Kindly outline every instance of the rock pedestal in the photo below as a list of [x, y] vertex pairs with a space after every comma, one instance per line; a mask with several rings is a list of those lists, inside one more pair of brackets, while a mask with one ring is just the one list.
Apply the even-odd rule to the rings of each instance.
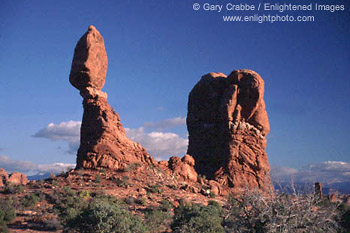
[[320, 199], [320, 201], [323, 197], [322, 188], [322, 183], [318, 182], [316, 182], [314, 187], [315, 189], [315, 198]]
[[88, 30], [79, 41], [76, 46], [69, 79], [70, 83], [80, 91], [80, 94], [83, 98], [83, 105], [84, 111], [81, 129], [80, 145], [77, 156], [77, 168], [86, 168], [91, 169], [104, 168], [116, 170], [125, 169], [129, 164], [134, 163], [149, 164], [153, 163], [153, 159], [147, 154], [145, 149], [139, 144], [128, 139], [125, 134], [125, 131], [120, 121], [119, 116], [107, 102], [107, 94], [101, 90], [105, 83], [105, 79], [107, 70], [107, 55], [105, 50], [104, 41], [101, 35], [94, 26], [89, 26]]

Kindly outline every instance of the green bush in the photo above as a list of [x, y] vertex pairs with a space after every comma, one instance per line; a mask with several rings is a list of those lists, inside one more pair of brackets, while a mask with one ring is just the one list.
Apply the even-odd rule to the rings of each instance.
[[339, 207], [340, 215], [339, 221], [341, 228], [342, 226], [343, 232], [350, 232], [350, 206], [344, 205], [344, 204]]
[[145, 217], [147, 225], [151, 231], [152, 232], [164, 232], [169, 226], [169, 222], [171, 218], [169, 212], [164, 212], [160, 210], [155, 209], [153, 210], [149, 210], [145, 213]]
[[95, 183], [101, 183], [102, 180], [100, 175], [98, 173], [95, 177]]
[[142, 166], [141, 163], [132, 163], [128, 165], [124, 170], [126, 172], [130, 172], [137, 169], [138, 168]]
[[81, 198], [85, 199], [89, 199], [91, 195], [89, 191], [90, 190], [84, 190], [80, 192], [79, 195]]
[[130, 185], [128, 181], [128, 179], [124, 179], [124, 176], [122, 179], [118, 178], [112, 180], [117, 184], [118, 187], [128, 188]]
[[16, 214], [15, 210], [12, 205], [12, 201], [10, 200], [0, 200], [0, 232], [6, 232], [8, 231], [7, 226], [7, 224], [16, 218]]
[[160, 209], [163, 211], [168, 211], [173, 208], [173, 203], [170, 201], [166, 199], [163, 199], [160, 203]]
[[83, 208], [80, 214], [76, 218], [72, 227], [82, 232], [95, 233], [105, 233], [109, 232], [122, 233], [138, 233], [149, 232], [140, 217], [133, 216], [131, 212], [125, 209], [119, 202], [107, 197], [96, 197], [87, 207]]
[[65, 186], [61, 191], [55, 191], [50, 195], [50, 199], [53, 204], [54, 204], [53, 208], [54, 210], [58, 215], [60, 220], [64, 226], [68, 227], [74, 222], [76, 218], [81, 212], [83, 207], [85, 207], [87, 204], [83, 196], [88, 194], [77, 195], [77, 193], [69, 187]]
[[139, 205], [145, 206], [147, 203], [147, 202], [146, 198], [143, 197], [135, 199], [135, 203]]
[[24, 196], [21, 200], [21, 205], [25, 207], [33, 207], [38, 203], [40, 199], [39, 196], [38, 196], [34, 194], [32, 194]]
[[25, 190], [25, 186], [23, 185], [19, 185], [7, 184], [4, 189], [3, 192], [5, 194], [19, 194], [24, 192]]
[[147, 191], [150, 193], [159, 193], [159, 194], [163, 192], [163, 190], [162, 190], [160, 185], [156, 184], [157, 185], [149, 185], [149, 187], [147, 187]]
[[172, 222], [171, 227], [174, 232], [184, 232], [195, 233], [199, 232], [204, 233], [216, 233], [225, 232], [225, 231], [222, 225], [223, 220], [221, 216], [222, 211], [221, 208], [216, 205], [210, 204], [206, 206], [195, 204], [188, 204], [182, 202], [174, 211], [174, 217]]

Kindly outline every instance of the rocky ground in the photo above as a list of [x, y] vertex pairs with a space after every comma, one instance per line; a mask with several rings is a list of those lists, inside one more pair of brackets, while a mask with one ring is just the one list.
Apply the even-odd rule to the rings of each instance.
[[[17, 215], [16, 219], [9, 224], [10, 232], [51, 232], [47, 230], [60, 229], [60, 221], [54, 207], [55, 203], [54, 199], [61, 193], [66, 192], [71, 189], [87, 201], [97, 194], [104, 194], [114, 196], [128, 205], [128, 209], [134, 214], [143, 217], [146, 209], [150, 209], [158, 208], [166, 199], [173, 207], [177, 207], [182, 200], [189, 202], [205, 204], [214, 200], [224, 206], [227, 197], [223, 196], [217, 196], [211, 192], [209, 181], [202, 178], [197, 182], [190, 182], [170, 174], [158, 167], [146, 166], [140, 166], [140, 164], [132, 164], [124, 170], [117, 172], [113, 172], [102, 169], [98, 171], [94, 170], [72, 170], [66, 173], [55, 176], [53, 175], [46, 180], [32, 181], [25, 185], [15, 186], [5, 186], [0, 189], [0, 199], [11, 199], [18, 208], [16, 209]], [[39, 200], [32, 200], [24, 201], [33, 196], [37, 196]]]

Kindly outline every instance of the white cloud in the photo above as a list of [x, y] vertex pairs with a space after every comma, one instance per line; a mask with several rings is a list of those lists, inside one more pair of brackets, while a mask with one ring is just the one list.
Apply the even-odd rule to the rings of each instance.
[[[154, 157], [159, 160], [166, 156], [175, 155], [182, 155], [186, 153], [188, 141], [187, 139], [181, 137], [177, 134], [169, 132], [161, 132], [163, 130], [186, 124], [185, 123], [187, 119], [180, 117], [154, 122], [149, 122], [144, 124], [144, 127], [133, 129], [126, 128], [126, 133], [129, 138], [141, 144]], [[33, 135], [34, 137], [45, 138], [55, 141], [61, 140], [67, 142], [69, 146], [69, 150], [67, 152], [71, 154], [75, 154], [80, 145], [80, 133], [81, 121], [69, 121], [67, 122], [62, 122], [58, 124], [51, 123]], [[152, 132], [145, 132], [147, 128]]]
[[283, 181], [288, 181], [292, 180], [295, 182], [304, 182], [302, 183], [311, 182], [319, 182], [331, 184], [332, 183], [342, 182], [346, 182], [350, 181], [350, 162], [332, 161], [326, 161], [324, 162], [314, 163], [307, 166], [298, 170], [292, 168], [282, 167], [271, 167], [271, 176], [274, 180]]
[[62, 171], [64, 171], [68, 168], [74, 168], [75, 164], [56, 163], [50, 164], [35, 164], [31, 162], [27, 161], [13, 160], [7, 156], [1, 155], [0, 156], [0, 168], [4, 168], [8, 173], [14, 172], [14, 171], [23, 173], [27, 174], [48, 173], [56, 173], [56, 174]]
[[188, 140], [179, 136], [178, 134], [172, 133], [156, 132], [154, 131], [149, 133], [145, 132], [144, 128], [141, 127], [136, 129], [132, 129], [126, 128], [126, 133], [129, 138], [139, 143], [146, 148], [149, 153], [153, 156], [157, 157], [159, 159], [165, 156], [176, 155], [181, 155], [186, 153], [188, 142]]
[[147, 129], [151, 130], [162, 131], [172, 128], [178, 127], [186, 124], [186, 118], [184, 117], [175, 117], [177, 118], [168, 119], [155, 122], [148, 122], [144, 123], [144, 128]]
[[69, 148], [66, 152], [70, 154], [75, 154], [80, 144], [80, 133], [81, 121], [69, 121], [67, 122], [62, 122], [58, 124], [50, 123], [44, 128], [40, 130], [32, 136], [35, 136], [33, 137], [45, 138], [49, 139], [53, 141], [58, 141], [60, 140], [68, 142]]

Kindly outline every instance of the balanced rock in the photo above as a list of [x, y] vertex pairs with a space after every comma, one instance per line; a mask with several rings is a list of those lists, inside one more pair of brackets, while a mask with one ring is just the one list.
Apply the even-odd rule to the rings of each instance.
[[89, 87], [100, 90], [104, 86], [107, 69], [108, 61], [104, 43], [104, 39], [94, 26], [90, 25], [87, 32], [83, 35], [76, 45], [72, 64], [71, 68], [71, 72], [69, 78], [70, 83], [79, 90], [83, 90]]
[[104, 85], [107, 68], [107, 57], [103, 39], [101, 35], [94, 26], [89, 26], [88, 30], [79, 41], [76, 46], [69, 79], [71, 84], [79, 90], [83, 100], [84, 113], [81, 128], [81, 132], [80, 145], [77, 156], [77, 168], [86, 168], [90, 169], [105, 168], [116, 170], [125, 169], [129, 164], [134, 163], [149, 164], [154, 163], [153, 158], [149, 156], [144, 148], [139, 144], [127, 138], [119, 116], [107, 102], [107, 93], [100, 91]]
[[270, 168], [265, 150], [266, 146], [266, 136], [269, 132], [270, 128], [267, 114], [265, 109], [264, 94], [264, 81], [256, 72], [249, 70], [235, 70], [228, 76], [222, 73], [210, 73], [202, 77], [192, 90], [189, 96], [187, 122], [187, 126], [189, 134], [189, 145], [187, 153], [195, 159], [195, 168], [198, 174], [204, 175], [209, 179], [213, 179], [217, 181], [225, 187], [233, 188], [237, 191], [242, 188], [250, 188], [271, 189], [271, 184], [269, 173]]

